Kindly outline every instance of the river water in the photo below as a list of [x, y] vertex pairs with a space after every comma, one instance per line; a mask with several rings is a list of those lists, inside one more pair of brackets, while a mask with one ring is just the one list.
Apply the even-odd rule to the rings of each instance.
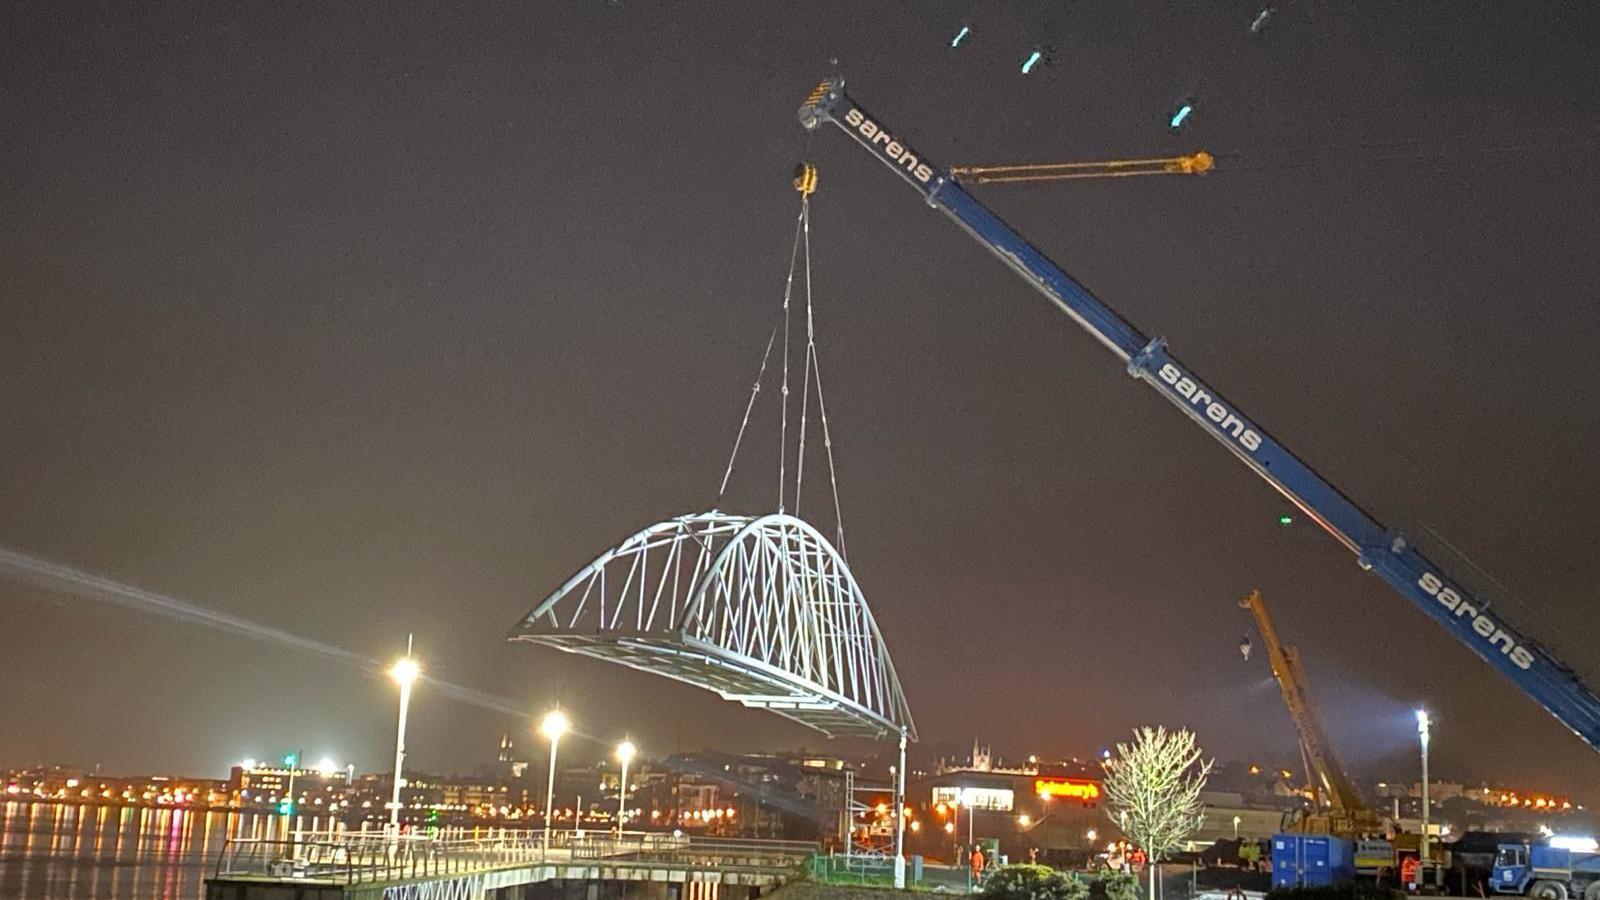
[[[0, 805], [0, 898], [45, 898], [63, 900], [202, 900], [204, 878], [213, 868], [228, 837], [278, 838], [285, 819], [261, 813], [77, 805], [42, 802], [25, 803], [8, 801]], [[328, 827], [306, 819], [301, 827]]]

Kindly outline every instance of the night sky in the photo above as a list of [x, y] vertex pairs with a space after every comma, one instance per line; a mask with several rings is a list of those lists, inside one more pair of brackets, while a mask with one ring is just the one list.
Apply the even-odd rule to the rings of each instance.
[[[595, 757], [627, 730], [648, 755], [705, 746], [760, 749], [825, 743], [799, 727], [630, 670], [504, 641], [505, 630], [576, 569], [644, 524], [710, 507], [781, 296], [797, 202], [788, 177], [808, 145], [794, 109], [837, 59], [857, 100], [942, 165], [1163, 155], [1205, 147], [1222, 158], [1212, 176], [974, 188], [975, 194], [1388, 525], [1436, 531], [1528, 605], [1498, 608], [1594, 682], [1600, 382], [1590, 371], [1600, 336], [1599, 3], [1286, 3], [1255, 38], [1250, 2], [663, 4], [591, 2], [481, 4], [5, 4], [0, 26], [0, 543], [384, 660], [413, 632], [427, 671], [526, 707], [520, 719], [419, 691], [412, 707], [412, 762], [426, 770], [470, 769], [557, 700], [592, 739], [570, 752]], [[1360, 777], [1413, 777], [1416, 704], [1434, 710], [1436, 773], [1600, 799], [1600, 757], [1311, 525], [1278, 526], [1278, 495], [845, 136], [830, 126], [810, 144], [822, 178], [812, 211], [817, 328], [852, 564], [891, 648], [925, 742], [992, 742], [1001, 754], [1089, 755], [1141, 724], [1189, 725], [1219, 758], [1295, 762], [1293, 732], [1261, 654], [1244, 664], [1235, 645], [1253, 627], [1235, 599], [1259, 587], [1304, 661], [1340, 753]], [[393, 747], [394, 688], [379, 676], [271, 644], [0, 579], [0, 763], [101, 762], [111, 771], [218, 773], [235, 760], [296, 749], [381, 769]], [[776, 390], [763, 391], [725, 510], [769, 512], [777, 494]], [[831, 531], [818, 454], [801, 513]], [[1053, 46], [1053, 63], [1024, 78], [1016, 64], [1035, 43]], [[1188, 132], [1174, 137], [1164, 121], [1184, 96], [1198, 103]], [[965, 18], [974, 36], [956, 53], [947, 42]]]

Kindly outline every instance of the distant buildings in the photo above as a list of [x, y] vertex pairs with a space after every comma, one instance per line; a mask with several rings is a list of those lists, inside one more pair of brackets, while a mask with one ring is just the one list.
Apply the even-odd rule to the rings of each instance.
[[[706, 750], [632, 762], [625, 801], [619, 797], [620, 771], [611, 759], [569, 762], [557, 771], [551, 820], [560, 828], [614, 829], [623, 809], [627, 828], [746, 837], [815, 839], [832, 848], [886, 851], [894, 841], [892, 779], [887, 757], [851, 763], [838, 756], [814, 753], [734, 754]], [[994, 841], [1003, 854], [1019, 860], [1032, 851], [1055, 863], [1084, 862], [1121, 835], [1103, 805], [1100, 760], [1067, 759], [1006, 764], [975, 743], [969, 756], [907, 773], [907, 851], [942, 860], [961, 854], [969, 839]], [[248, 763], [233, 766], [225, 780], [162, 775], [110, 776], [65, 765], [0, 772], [0, 800], [249, 811], [298, 815], [307, 827], [382, 827], [394, 787], [389, 771], [357, 775], [352, 768]], [[483, 824], [511, 827], [543, 826], [546, 763], [518, 759], [510, 738], [502, 738], [495, 760], [464, 776], [409, 772], [401, 790], [404, 821], [412, 826]], [[1215, 768], [1204, 799], [1206, 820], [1191, 842], [1194, 849], [1222, 840], [1264, 838], [1279, 830], [1304, 800], [1293, 772], [1253, 764], [1221, 763]], [[1436, 781], [1430, 784], [1431, 820], [1443, 838], [1469, 831], [1560, 831], [1585, 811], [1564, 796]], [[1420, 823], [1420, 784], [1383, 782], [1371, 794], [1378, 811], [1412, 830]]]

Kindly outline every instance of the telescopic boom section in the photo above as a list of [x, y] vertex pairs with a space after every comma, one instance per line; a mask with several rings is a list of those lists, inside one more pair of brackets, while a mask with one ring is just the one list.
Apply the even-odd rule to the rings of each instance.
[[1172, 355], [1164, 338], [1148, 338], [1044, 255], [896, 132], [851, 99], [844, 91], [841, 78], [821, 82], [806, 98], [797, 116], [807, 130], [832, 121], [919, 192], [930, 206], [939, 209], [1054, 303], [1122, 361], [1130, 375], [1150, 385], [1357, 556], [1360, 566], [1375, 573], [1523, 690], [1590, 745], [1600, 750], [1600, 700], [1580, 677], [1426, 557], [1399, 532], [1387, 529], [1330, 484]]
[[1187, 156], [1078, 162], [1042, 163], [952, 167], [948, 173], [963, 181], [980, 184], [1115, 178], [1161, 175], [1203, 175], [1215, 168], [1215, 158], [1203, 150]]
[[1348, 817], [1373, 818], [1337, 760], [1310, 693], [1306, 677], [1300, 663], [1297, 648], [1281, 643], [1264, 601], [1258, 592], [1253, 591], [1240, 601], [1240, 606], [1250, 611], [1266, 646], [1271, 667], [1298, 734], [1309, 780], [1319, 800], [1318, 810], [1330, 810]]

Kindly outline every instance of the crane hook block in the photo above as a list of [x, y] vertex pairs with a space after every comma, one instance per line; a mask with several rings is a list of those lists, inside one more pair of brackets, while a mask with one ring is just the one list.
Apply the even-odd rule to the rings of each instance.
[[793, 184], [796, 190], [804, 195], [809, 195], [815, 192], [818, 178], [815, 166], [806, 162], [800, 162], [794, 170]]

